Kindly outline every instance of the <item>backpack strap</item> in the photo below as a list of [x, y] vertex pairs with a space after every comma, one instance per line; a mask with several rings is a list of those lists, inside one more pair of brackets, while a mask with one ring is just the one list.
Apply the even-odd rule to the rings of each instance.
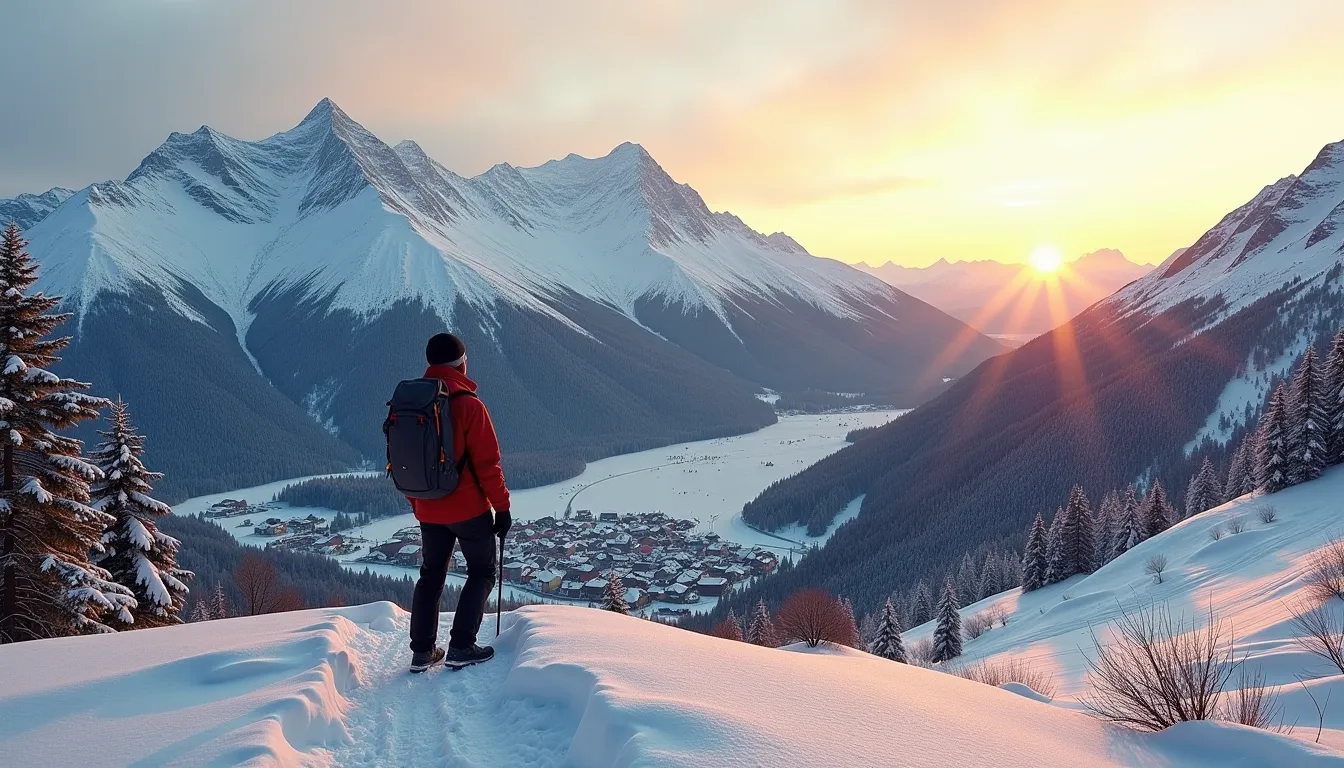
[[[465, 469], [472, 477], [473, 481], [483, 498], [487, 498], [482, 484], [471, 460], [469, 451], [464, 440], [462, 457], [457, 463], [457, 472], [461, 475]], [[465, 389], [458, 389], [447, 394], [447, 398], [450, 402], [460, 397], [467, 397], [479, 399], [477, 394], [473, 391]], [[442, 387], [446, 388], [447, 384], [441, 380]]]

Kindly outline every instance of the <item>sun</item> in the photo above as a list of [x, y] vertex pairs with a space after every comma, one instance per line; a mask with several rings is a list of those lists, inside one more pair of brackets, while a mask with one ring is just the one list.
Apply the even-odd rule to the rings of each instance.
[[1029, 264], [1038, 272], [1044, 274], [1051, 274], [1057, 271], [1063, 264], [1063, 258], [1061, 253], [1056, 247], [1049, 245], [1042, 245], [1033, 250], [1029, 257]]

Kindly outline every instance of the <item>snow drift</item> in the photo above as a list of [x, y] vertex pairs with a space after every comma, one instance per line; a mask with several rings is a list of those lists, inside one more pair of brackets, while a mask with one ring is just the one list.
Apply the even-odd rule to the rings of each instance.
[[506, 616], [498, 660], [469, 670], [412, 676], [405, 671], [406, 615], [388, 603], [204, 623], [108, 636], [48, 641], [0, 649], [0, 745], [12, 765], [101, 764], [279, 765], [742, 766], [1058, 766], [1335, 765], [1340, 759], [1311, 744], [1237, 726], [1198, 723], [1150, 736], [1123, 731], [1076, 712], [929, 670], [888, 662], [860, 652], [795, 653], [711, 638], [641, 620], [582, 608], [549, 606], [525, 608]]

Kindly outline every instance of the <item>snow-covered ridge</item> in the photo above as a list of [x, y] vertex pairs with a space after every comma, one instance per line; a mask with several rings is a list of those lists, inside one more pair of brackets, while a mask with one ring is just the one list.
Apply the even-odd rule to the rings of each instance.
[[1220, 299], [1226, 304], [1211, 321], [1225, 319], [1273, 290], [1295, 282], [1301, 286], [1344, 285], [1336, 268], [1344, 263], [1344, 141], [1326, 145], [1301, 175], [1289, 175], [1267, 186], [1245, 204], [1230, 213], [1198, 239], [1190, 248], [1180, 251], [1148, 275], [1118, 292], [1110, 301], [1125, 312], [1142, 311], [1153, 315], [1190, 299]]
[[410, 140], [389, 147], [325, 98], [294, 128], [259, 141], [239, 141], [204, 126], [191, 134], [174, 133], [123, 181], [99, 183], [72, 195], [26, 233], [43, 263], [43, 290], [67, 296], [77, 310], [101, 293], [152, 285], [169, 294], [170, 304], [190, 318], [197, 315], [174, 291], [182, 283], [195, 287], [246, 329], [257, 296], [293, 291], [369, 318], [403, 299], [423, 303], [447, 319], [459, 300], [487, 311], [501, 301], [557, 316], [554, 301], [571, 292], [633, 315], [638, 301], [654, 300], [719, 314], [740, 303], [795, 297], [835, 315], [854, 316], [875, 296], [889, 301], [894, 294], [879, 281], [838, 262], [813, 257], [787, 236], [758, 234], [731, 214], [712, 212], [691, 187], [675, 182], [639, 145], [623, 144], [601, 159], [573, 155], [529, 169], [500, 164], [478, 176], [466, 179], [439, 165]]
[[38, 222], [74, 194], [73, 190], [55, 187], [42, 194], [21, 194], [14, 198], [0, 201], [0, 228], [12, 222], [16, 223], [21, 229], [26, 229]]
[[843, 649], [832, 653], [798, 653], [708, 637], [630, 617], [583, 608], [536, 605], [507, 614], [498, 639], [489, 620], [484, 633], [497, 649], [496, 660], [461, 672], [406, 673], [406, 614], [388, 603], [226, 620], [111, 635], [50, 640], [5, 647], [0, 653], [0, 748], [15, 765], [103, 764], [312, 765], [672, 766], [992, 766], [1022, 768], [1113, 766], [1334, 765], [1340, 758], [1312, 744], [1238, 726], [1192, 722], [1155, 735], [1134, 734], [1012, 692]]
[[[1344, 748], [1344, 710], [1335, 706], [1344, 692], [1344, 674], [1303, 650], [1293, 639], [1303, 632], [1292, 623], [1293, 612], [1315, 605], [1309, 596], [1305, 577], [1312, 552], [1344, 533], [1338, 512], [1344, 493], [1344, 468], [1334, 468], [1316, 480], [1270, 495], [1248, 495], [1187, 519], [1140, 544], [1094, 572], [1026, 593], [1016, 589], [987, 598], [961, 610], [965, 618], [993, 608], [1006, 612], [1007, 623], [965, 643], [961, 664], [1020, 660], [1055, 679], [1058, 705], [1074, 708], [1089, 691], [1087, 658], [1095, 656], [1092, 633], [1109, 642], [1112, 622], [1124, 612], [1135, 612], [1157, 604], [1184, 618], [1187, 627], [1207, 624], [1210, 610], [1234, 641], [1249, 670], [1263, 672], [1267, 683], [1278, 688], [1281, 710], [1276, 723], [1291, 727], [1293, 736], [1309, 743], [1315, 740], [1318, 721], [1313, 696], [1321, 703], [1330, 695], [1320, 742], [1336, 749]], [[932, 636], [931, 623], [908, 630], [903, 637], [907, 645]], [[1160, 584], [1144, 569], [1151, 557], [1167, 558]], [[1344, 612], [1344, 604], [1332, 599], [1325, 607], [1335, 618]], [[1250, 761], [1246, 765], [1294, 765], [1298, 763]], [[1268, 523], [1260, 515], [1267, 509], [1275, 510]], [[1334, 757], [1330, 764], [1344, 765], [1344, 757]]]

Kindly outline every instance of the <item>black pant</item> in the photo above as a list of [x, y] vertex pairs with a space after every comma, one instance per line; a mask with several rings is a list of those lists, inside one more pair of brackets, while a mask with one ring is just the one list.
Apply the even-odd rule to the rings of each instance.
[[467, 648], [475, 643], [491, 588], [494, 582], [496, 563], [496, 539], [494, 535], [492, 513], [488, 512], [464, 522], [446, 525], [422, 523], [422, 564], [413, 597], [410, 630], [412, 652], [425, 652], [434, 648], [437, 640], [440, 603], [455, 541], [459, 542], [467, 564], [467, 579], [462, 589], [450, 634], [450, 648]]

